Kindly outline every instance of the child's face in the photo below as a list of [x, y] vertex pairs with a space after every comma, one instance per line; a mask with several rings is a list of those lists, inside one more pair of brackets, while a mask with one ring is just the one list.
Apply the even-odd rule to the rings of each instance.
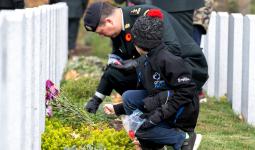
[[147, 52], [135, 45], [135, 47], [137, 51], [140, 55], [144, 55], [148, 53], [149, 52]]

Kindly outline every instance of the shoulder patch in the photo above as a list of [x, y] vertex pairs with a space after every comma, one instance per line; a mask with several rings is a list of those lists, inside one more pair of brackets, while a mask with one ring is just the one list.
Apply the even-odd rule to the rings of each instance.
[[178, 83], [185, 83], [190, 81], [190, 78], [186, 76], [181, 76], [183, 77], [180, 77], [176, 80], [178, 80]]
[[136, 8], [130, 11], [130, 15], [139, 15], [141, 11], [141, 8]]

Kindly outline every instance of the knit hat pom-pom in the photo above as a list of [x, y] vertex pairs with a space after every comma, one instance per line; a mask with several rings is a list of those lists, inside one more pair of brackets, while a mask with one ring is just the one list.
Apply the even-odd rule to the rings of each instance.
[[147, 16], [151, 17], [160, 18], [158, 19], [163, 20], [163, 16], [164, 18], [163, 14], [160, 9], [150, 9], [147, 14]]

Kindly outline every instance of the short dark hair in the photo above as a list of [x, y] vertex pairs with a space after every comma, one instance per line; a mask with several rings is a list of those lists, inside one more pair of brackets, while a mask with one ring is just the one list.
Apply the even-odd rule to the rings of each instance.
[[113, 14], [113, 13], [116, 8], [116, 7], [111, 4], [108, 2], [104, 2], [101, 10], [101, 16], [100, 21], [98, 25], [100, 25], [104, 24], [103, 20]]

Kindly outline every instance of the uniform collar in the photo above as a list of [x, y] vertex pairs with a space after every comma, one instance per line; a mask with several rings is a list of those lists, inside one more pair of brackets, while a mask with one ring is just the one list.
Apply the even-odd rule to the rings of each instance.
[[122, 26], [122, 30], [125, 31], [129, 32], [129, 30], [130, 30], [133, 23], [132, 23], [129, 12], [130, 12], [130, 7], [122, 7], [124, 8], [120, 8], [122, 9], [122, 14], [123, 18], [122, 22], [123, 20], [122, 24], [123, 22]]
[[122, 20], [121, 18], [122, 31], [125, 31], [124, 22], [124, 16], [122, 8], [121, 10], [120, 8], [121, 12], [121, 16]]

